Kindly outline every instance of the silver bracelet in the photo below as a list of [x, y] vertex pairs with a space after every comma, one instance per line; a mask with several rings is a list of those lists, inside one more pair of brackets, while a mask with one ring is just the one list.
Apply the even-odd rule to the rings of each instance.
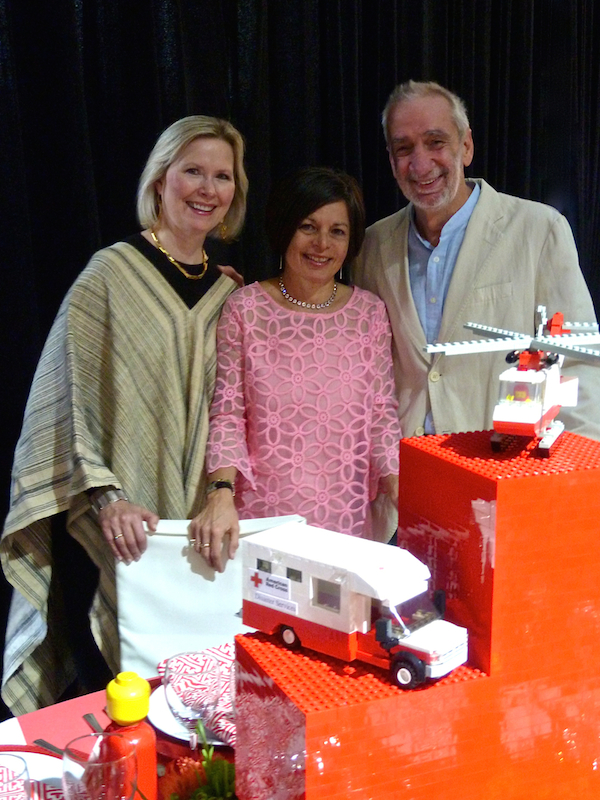
[[91, 506], [96, 515], [98, 516], [102, 509], [111, 504], [121, 500], [129, 501], [129, 499], [121, 489], [113, 488], [105, 490], [99, 490], [93, 493], [90, 498]]

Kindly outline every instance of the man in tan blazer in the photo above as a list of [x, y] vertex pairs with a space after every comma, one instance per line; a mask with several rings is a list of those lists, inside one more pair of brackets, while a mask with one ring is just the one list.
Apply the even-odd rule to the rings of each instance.
[[[568, 321], [595, 321], [593, 305], [580, 268], [574, 239], [566, 218], [550, 207], [497, 192], [483, 180], [466, 180], [464, 170], [473, 158], [473, 140], [463, 102], [438, 84], [408, 82], [397, 87], [388, 100], [383, 118], [392, 172], [410, 205], [370, 227], [354, 273], [355, 283], [378, 294], [386, 303], [392, 327], [395, 371], [401, 424], [405, 436], [491, 429], [493, 408], [498, 398], [500, 372], [507, 368], [503, 352], [460, 356], [428, 355], [424, 350], [427, 342], [475, 339], [462, 325], [469, 321], [525, 333], [534, 333], [534, 315], [538, 305], [545, 305], [549, 316], [560, 310]], [[579, 406], [562, 410], [559, 416], [569, 430], [600, 440], [600, 366], [566, 357], [562, 373], [579, 376]]]

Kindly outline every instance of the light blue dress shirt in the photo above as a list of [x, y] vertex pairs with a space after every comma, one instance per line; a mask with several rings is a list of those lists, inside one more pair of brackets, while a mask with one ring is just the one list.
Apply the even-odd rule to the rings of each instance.
[[[443, 307], [454, 268], [465, 234], [467, 226], [480, 194], [480, 186], [474, 183], [474, 187], [467, 201], [448, 221], [442, 229], [438, 245], [434, 247], [418, 233], [414, 219], [414, 208], [410, 220], [408, 240], [409, 275], [413, 299], [428, 343], [433, 343], [437, 341], [442, 319]], [[429, 412], [424, 425], [425, 433], [435, 433], [431, 412]]]

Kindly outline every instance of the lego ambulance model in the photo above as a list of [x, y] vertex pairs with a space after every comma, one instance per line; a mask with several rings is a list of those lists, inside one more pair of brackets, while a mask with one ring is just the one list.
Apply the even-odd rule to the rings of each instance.
[[291, 523], [246, 537], [242, 542], [243, 596], [243, 623], [266, 633], [276, 635], [284, 646], [293, 649], [303, 646], [348, 662], [356, 659], [389, 670], [392, 681], [402, 689], [411, 689], [430, 679], [440, 678], [467, 661], [468, 631], [442, 619], [443, 598], [431, 599], [428, 585], [430, 574], [429, 568], [405, 549], [304, 525]]
[[514, 365], [500, 374], [499, 398], [493, 413], [492, 449], [499, 451], [503, 435], [519, 435], [539, 438], [538, 453], [546, 456], [564, 429], [563, 423], [555, 419], [562, 406], [573, 407], [577, 405], [578, 378], [561, 376], [560, 370], [565, 354], [596, 361], [600, 358], [600, 351], [586, 348], [580, 345], [600, 343], [598, 325], [594, 323], [565, 323], [562, 313], [557, 312], [548, 320], [545, 306], [539, 306], [536, 313], [536, 335], [532, 336], [512, 331], [494, 328], [476, 323], [467, 323], [465, 327], [480, 334], [486, 338], [472, 341], [430, 344], [424, 349], [429, 353], [441, 352], [447, 355], [512, 350], [506, 357], [507, 362]]

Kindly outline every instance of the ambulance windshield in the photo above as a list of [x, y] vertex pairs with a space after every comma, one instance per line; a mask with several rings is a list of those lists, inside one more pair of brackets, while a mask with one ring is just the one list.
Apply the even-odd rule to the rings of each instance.
[[392, 621], [393, 628], [399, 628], [399, 632], [394, 634], [401, 636], [405, 636], [441, 617], [440, 613], [433, 603], [428, 593], [426, 592], [408, 600], [389, 610]]

